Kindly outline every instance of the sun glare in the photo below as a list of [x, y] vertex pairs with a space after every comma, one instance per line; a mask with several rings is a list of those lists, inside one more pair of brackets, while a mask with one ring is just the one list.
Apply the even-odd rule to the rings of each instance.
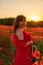
[[31, 16], [30, 19], [36, 22], [39, 21], [39, 17], [37, 16]]

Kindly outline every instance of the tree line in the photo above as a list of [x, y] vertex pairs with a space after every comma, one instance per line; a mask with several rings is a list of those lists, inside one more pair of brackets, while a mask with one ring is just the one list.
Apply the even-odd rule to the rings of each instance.
[[[15, 18], [0, 18], [0, 25], [3, 25], [12, 26], [15, 21]], [[43, 21], [37, 21], [37, 22], [30, 20], [32, 21], [27, 21], [27, 26], [30, 27], [43, 27]]]
[[29, 22], [27, 20], [27, 26], [30, 27], [43, 27], [43, 21], [36, 21], [38, 22], [33, 21]]
[[13, 23], [15, 19], [16, 18], [1, 18], [0, 21], [0, 25], [5, 25], [9, 26], [13, 25]]

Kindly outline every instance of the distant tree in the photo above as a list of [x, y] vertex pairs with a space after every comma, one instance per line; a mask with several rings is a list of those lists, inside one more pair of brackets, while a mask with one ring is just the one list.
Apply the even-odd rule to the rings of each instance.
[[[9, 26], [13, 25], [13, 24], [15, 20], [15, 18], [1, 18], [0, 21], [0, 25], [5, 25]], [[36, 22], [32, 20], [30, 21], [26, 21], [27, 23], [27, 27], [43, 27], [43, 21], [38, 21]]]
[[3, 19], [4, 18], [0, 19], [0, 25], [5, 25], [10, 26], [8, 25], [13, 25], [13, 23], [15, 19], [16, 18], [5, 18]]
[[37, 23], [33, 21], [29, 22], [27, 22], [27, 26], [30, 27], [37, 27]]
[[39, 21], [41, 22], [38, 22], [38, 26], [41, 27], [43, 27], [43, 21]]

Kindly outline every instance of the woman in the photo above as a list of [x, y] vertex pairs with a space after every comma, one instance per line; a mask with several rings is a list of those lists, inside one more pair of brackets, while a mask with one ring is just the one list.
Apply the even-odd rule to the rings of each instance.
[[16, 54], [14, 61], [14, 65], [32, 65], [32, 43], [33, 43], [31, 35], [23, 30], [24, 27], [26, 22], [26, 17], [22, 15], [18, 15], [16, 18], [15, 24], [14, 27], [14, 38], [13, 42], [17, 49]]

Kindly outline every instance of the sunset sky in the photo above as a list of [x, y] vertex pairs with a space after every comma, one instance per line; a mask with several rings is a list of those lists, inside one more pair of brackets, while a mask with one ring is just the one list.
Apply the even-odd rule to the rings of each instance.
[[28, 20], [32, 19], [33, 16], [36, 16], [40, 19], [38, 20], [43, 20], [43, 0], [0, 0], [0, 18], [11, 17], [15, 17], [20, 14], [25, 15], [27, 19]]

